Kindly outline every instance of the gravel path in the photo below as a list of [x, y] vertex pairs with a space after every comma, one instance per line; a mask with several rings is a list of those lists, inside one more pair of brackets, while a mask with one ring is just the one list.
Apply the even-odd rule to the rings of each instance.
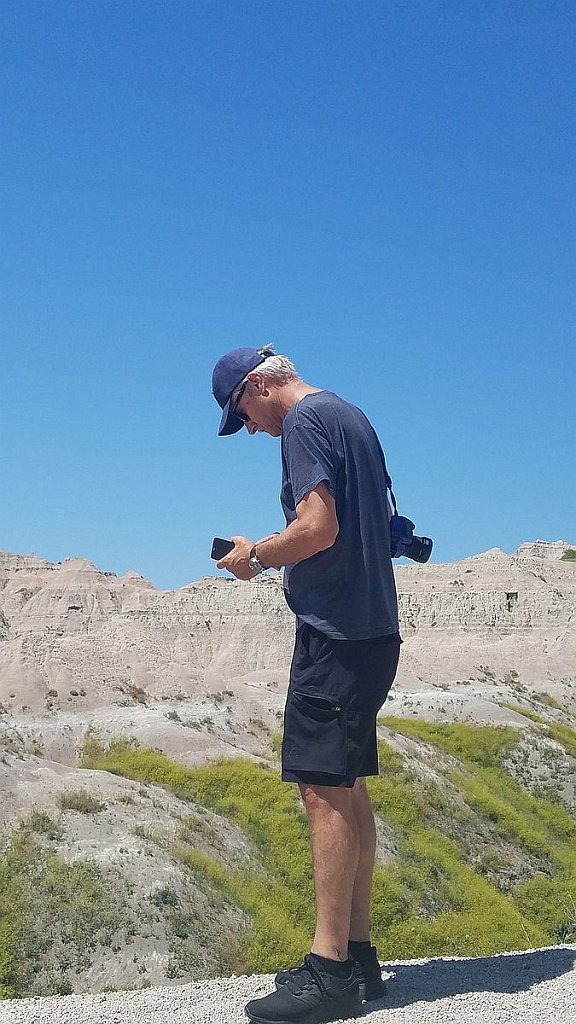
[[[383, 974], [389, 979], [387, 1000], [365, 1004], [365, 1017], [370, 1024], [507, 1024], [576, 1024], [576, 945], [471, 959], [462, 958], [419, 960], [387, 964]], [[5, 1001], [0, 1004], [0, 1024], [176, 1024], [190, 1020], [199, 1024], [247, 1024], [243, 1009], [245, 1001], [270, 991], [272, 975], [218, 979], [179, 986], [92, 995], [82, 995]]]

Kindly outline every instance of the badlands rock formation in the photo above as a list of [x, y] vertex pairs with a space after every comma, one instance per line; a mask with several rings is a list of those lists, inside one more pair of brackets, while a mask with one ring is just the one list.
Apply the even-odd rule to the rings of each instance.
[[[280, 727], [295, 623], [283, 599], [280, 575], [270, 574], [251, 584], [212, 577], [171, 592], [160, 592], [135, 572], [119, 578], [77, 558], [53, 565], [34, 556], [0, 555], [0, 852], [17, 826], [36, 815], [35, 838], [50, 846], [42, 831], [43, 814], [61, 830], [51, 845], [68, 864], [87, 861], [101, 869], [113, 903], [125, 924], [115, 930], [113, 943], [100, 941], [85, 956], [80, 939], [72, 951], [64, 930], [54, 941], [22, 991], [32, 995], [51, 993], [63, 959], [78, 966], [66, 974], [76, 992], [95, 992], [108, 986], [135, 987], [145, 981], [159, 986], [234, 970], [234, 943], [248, 927], [242, 911], [195, 879], [170, 856], [169, 846], [182, 832], [191, 831], [194, 847], [224, 865], [256, 864], [251, 846], [232, 823], [162, 790], [78, 766], [86, 735], [133, 737], [185, 764], [196, 765], [219, 755], [271, 756], [270, 738]], [[384, 711], [389, 714], [447, 720], [531, 724], [506, 704], [519, 705], [560, 721], [576, 709], [576, 562], [561, 559], [568, 544], [535, 542], [510, 556], [496, 549], [454, 564], [402, 565], [396, 568], [404, 642], [399, 675]], [[551, 739], [527, 734], [517, 753], [521, 770], [543, 785], [562, 775], [565, 788], [558, 795], [573, 807], [575, 778], [571, 759]], [[102, 808], [93, 813], [63, 807], [63, 797], [85, 792]], [[378, 857], [384, 863], [394, 856], [393, 838], [386, 824], [379, 822]], [[420, 750], [417, 763], [426, 774], [436, 771], [438, 754]], [[400, 752], [415, 753], [409, 740], [387, 733]], [[34, 906], [38, 935], [48, 928], [47, 918]], [[177, 915], [186, 906], [186, 929]]]
[[[293, 618], [284, 601], [279, 574], [269, 574], [252, 583], [209, 577], [175, 591], [160, 592], [135, 572], [120, 578], [79, 558], [53, 564], [31, 555], [0, 554], [0, 742], [9, 749], [40, 753], [72, 765], [88, 728], [139, 737], [194, 764], [216, 753], [258, 752], [267, 733], [277, 728], [286, 683], [293, 636]], [[544, 690], [565, 707], [576, 709], [576, 562], [561, 559], [569, 544], [538, 542], [522, 545], [512, 557], [497, 548], [454, 564], [402, 565], [395, 567], [404, 643], [399, 674], [387, 708], [392, 713], [414, 713], [489, 721], [516, 717], [497, 703]]]

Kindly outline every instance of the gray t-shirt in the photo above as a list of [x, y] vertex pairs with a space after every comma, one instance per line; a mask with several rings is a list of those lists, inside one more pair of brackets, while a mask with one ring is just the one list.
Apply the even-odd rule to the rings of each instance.
[[307, 395], [290, 410], [284, 419], [282, 434], [282, 479], [281, 502], [288, 525], [296, 518], [296, 506], [309, 491], [324, 481], [335, 501], [339, 530], [333, 547], [284, 568], [284, 589], [287, 602], [299, 619], [334, 639], [363, 639], [391, 636], [398, 632], [397, 598], [390, 554], [390, 539], [384, 457], [376, 433], [362, 411], [331, 392], [323, 391]]

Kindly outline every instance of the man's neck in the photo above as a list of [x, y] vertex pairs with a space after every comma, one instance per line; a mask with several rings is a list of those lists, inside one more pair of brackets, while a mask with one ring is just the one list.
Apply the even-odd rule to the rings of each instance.
[[320, 392], [322, 389], [310, 385], [303, 381], [295, 381], [286, 383], [278, 392], [279, 404], [285, 416], [290, 410], [296, 404], [307, 395]]

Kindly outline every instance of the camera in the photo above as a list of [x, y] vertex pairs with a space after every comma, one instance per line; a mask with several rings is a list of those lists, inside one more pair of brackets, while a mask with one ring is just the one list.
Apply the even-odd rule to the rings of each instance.
[[433, 542], [430, 538], [416, 536], [413, 532], [415, 524], [407, 518], [396, 513], [390, 518], [390, 529], [391, 557], [395, 558], [403, 556], [420, 563], [427, 562], [432, 552]]

